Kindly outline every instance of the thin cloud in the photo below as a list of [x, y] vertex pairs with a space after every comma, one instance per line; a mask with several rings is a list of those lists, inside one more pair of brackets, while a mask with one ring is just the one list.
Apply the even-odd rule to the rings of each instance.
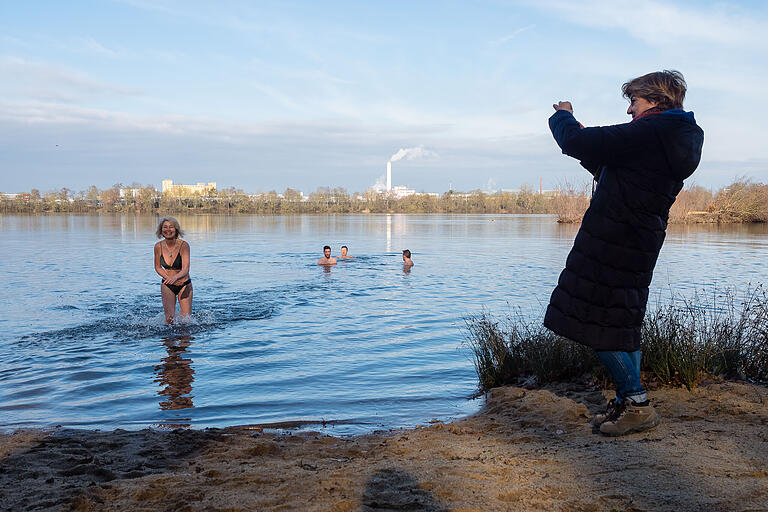
[[5, 42], [21, 48], [28, 49], [32, 47], [32, 45], [25, 41], [21, 39], [7, 35], [3, 35], [0, 39]]
[[[409, 178], [410, 187], [438, 192], [446, 190], [448, 179], [452, 181], [455, 189], [466, 190], [482, 187], [489, 175], [502, 187], [512, 188], [544, 178], [546, 184], [566, 177], [583, 177], [584, 173], [574, 161], [562, 155], [548, 134], [495, 140], [449, 136], [417, 127], [407, 134], [401, 126], [397, 132], [386, 126], [318, 122], [238, 123], [191, 116], [141, 116], [73, 106], [42, 104], [19, 105], [0, 103], [0, 140], [14, 140], [3, 149], [8, 171], [4, 187], [14, 191], [51, 187], [83, 188], [92, 182], [103, 188], [117, 181], [153, 182], [160, 168], [168, 176], [187, 176], [191, 180], [213, 180], [248, 190], [294, 187], [309, 191], [320, 185], [339, 184], [350, 190], [364, 190], [383, 170], [382, 155], [388, 155], [405, 140], [421, 139], [440, 158], [427, 160]], [[717, 162], [710, 152], [696, 175], [699, 183], [724, 185], [735, 171], [760, 176], [766, 159], [736, 165]]]
[[113, 58], [118, 56], [118, 53], [108, 48], [100, 43], [94, 39], [90, 37], [82, 38], [80, 40], [84, 48], [89, 51], [97, 54]]
[[522, 33], [532, 29], [536, 27], [536, 25], [532, 24], [527, 26], [522, 27], [515, 30], [509, 34], [489, 42], [493, 46], [500, 46], [505, 44], [515, 38]]
[[117, 3], [123, 4], [135, 8], [143, 10], [161, 12], [169, 14], [178, 14], [179, 11], [163, 4], [158, 0], [151, 0], [153, 1], [145, 0], [113, 0]]
[[651, 0], [639, 1], [594, 0], [574, 3], [562, 0], [542, 0], [531, 4], [549, 15], [564, 18], [572, 22], [589, 27], [624, 30], [635, 38], [655, 46], [662, 46], [678, 41], [689, 41], [741, 47], [766, 49], [768, 42], [764, 34], [766, 13], [748, 13], [733, 6], [719, 4], [709, 9], [686, 7]]
[[277, 89], [261, 83], [250, 82], [249, 86], [261, 92], [271, 98], [284, 107], [297, 111], [301, 110], [301, 106], [294, 98], [289, 95], [284, 93]]
[[[231, 141], [246, 141], [255, 136], [267, 136], [276, 137], [284, 135], [304, 137], [308, 139], [323, 136], [356, 140], [380, 137], [389, 132], [389, 128], [384, 126], [366, 126], [355, 123], [308, 121], [256, 122], [244, 122], [228, 121], [200, 116], [178, 115], [145, 115], [45, 102], [32, 102], [22, 103], [0, 102], [0, 120], [49, 125], [68, 124], [82, 125], [94, 130], [137, 130], [156, 133], [202, 136]], [[412, 137], [416, 134], [430, 134], [429, 130], [422, 126], [394, 129], [396, 135]]]
[[[59, 66], [33, 61], [19, 57], [8, 56], [0, 58], [0, 75], [5, 77], [0, 84], [0, 92], [17, 91], [25, 91], [26, 99], [48, 99], [61, 94], [72, 98], [87, 97], [94, 95], [133, 96], [142, 94], [138, 89], [119, 86], [95, 80], [80, 72]], [[43, 91], [51, 91], [51, 95], [46, 95]], [[37, 91], [37, 96], [32, 95]]]

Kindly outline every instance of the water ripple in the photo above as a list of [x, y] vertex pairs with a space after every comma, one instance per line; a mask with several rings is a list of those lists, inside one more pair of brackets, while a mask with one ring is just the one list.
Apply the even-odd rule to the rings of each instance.
[[[0, 428], [58, 425], [93, 428], [198, 427], [251, 424], [322, 429], [341, 434], [417, 424], [433, 418], [447, 419], [476, 411], [480, 402], [471, 400], [477, 384], [469, 351], [463, 344], [463, 318], [484, 308], [497, 314], [517, 310], [540, 316], [572, 244], [575, 227], [559, 226], [548, 217], [474, 216], [249, 217], [193, 216], [181, 218], [193, 250], [194, 312], [190, 319], [165, 326], [157, 278], [150, 267], [154, 217], [3, 217], [0, 271], [6, 277], [0, 314]], [[738, 285], [766, 274], [764, 259], [768, 230], [746, 232], [699, 227], [678, 233], [672, 227], [655, 274], [652, 294], [672, 286], [688, 292], [717, 281]], [[54, 250], [64, 254], [109, 253], [111, 266], [106, 270], [73, 255], [36, 269], [40, 284], [31, 291], [24, 275], [16, 272], [34, 253]], [[327, 270], [314, 264], [324, 243], [348, 245], [356, 257]], [[411, 248], [416, 265], [408, 273], [403, 270], [400, 249]]]

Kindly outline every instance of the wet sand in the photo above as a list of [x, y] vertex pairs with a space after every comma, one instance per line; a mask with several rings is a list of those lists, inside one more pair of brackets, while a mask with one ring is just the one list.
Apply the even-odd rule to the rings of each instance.
[[565, 385], [536, 390], [507, 387], [492, 390], [481, 413], [449, 424], [437, 423], [414, 429], [382, 432], [350, 438], [338, 438], [316, 433], [271, 433], [245, 428], [163, 431], [21, 431], [0, 437], [0, 510], [260, 511], [265, 510], [368, 511], [510, 511], [514, 510], [569, 511], [768, 511], [768, 388], [741, 383], [707, 382], [691, 393], [683, 389], [657, 389], [650, 394], [663, 420], [655, 430], [619, 438], [604, 438], [589, 425], [589, 417], [602, 409], [607, 392], [581, 390]]

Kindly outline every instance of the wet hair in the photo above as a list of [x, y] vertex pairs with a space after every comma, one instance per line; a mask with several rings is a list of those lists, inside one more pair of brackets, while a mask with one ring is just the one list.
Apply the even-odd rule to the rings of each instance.
[[156, 238], [163, 238], [162, 229], [163, 225], [166, 221], [171, 223], [175, 229], [175, 238], [181, 238], [185, 235], [177, 219], [171, 216], [167, 216], [160, 219], [156, 231]]
[[635, 96], [657, 104], [661, 110], [676, 109], [682, 109], [687, 87], [684, 77], [678, 70], [664, 70], [663, 71], [653, 72], [630, 80], [622, 85], [622, 93], [624, 97], [630, 100]]
[[331, 250], [331, 247], [327, 245], [326, 245], [323, 247], [323, 251], [327, 250], [325, 249]]
[[341, 248], [342, 249], [347, 249], [348, 251], [348, 247], [346, 245], [342, 245]]
[[406, 249], [402, 251], [403, 255], [407, 257], [407, 258], [411, 258], [411, 251], [407, 249]]

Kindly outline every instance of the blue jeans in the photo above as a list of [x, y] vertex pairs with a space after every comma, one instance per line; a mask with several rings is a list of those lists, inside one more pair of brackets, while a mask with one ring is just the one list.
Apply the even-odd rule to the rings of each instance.
[[613, 351], [596, 351], [597, 355], [607, 368], [616, 384], [616, 397], [617, 401], [621, 401], [626, 398], [631, 397], [637, 397], [644, 401], [646, 392], [640, 380], [641, 349], [633, 352]]

